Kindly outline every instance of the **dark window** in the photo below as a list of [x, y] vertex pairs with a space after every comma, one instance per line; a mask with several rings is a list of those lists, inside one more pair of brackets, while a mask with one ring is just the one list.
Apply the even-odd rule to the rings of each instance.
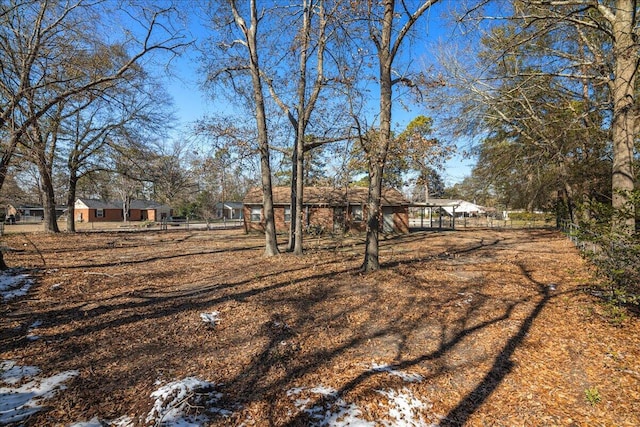
[[260, 222], [261, 218], [261, 208], [251, 208], [251, 221], [254, 222]]
[[355, 206], [355, 205], [350, 207], [352, 221], [357, 222], [363, 221], [363, 210], [362, 206]]

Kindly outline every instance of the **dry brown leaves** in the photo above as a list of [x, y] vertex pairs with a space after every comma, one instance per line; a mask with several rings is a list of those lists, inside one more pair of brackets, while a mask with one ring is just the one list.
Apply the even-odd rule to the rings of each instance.
[[[550, 230], [468, 230], [443, 233], [421, 233], [391, 237], [381, 242], [383, 269], [375, 274], [360, 274], [363, 247], [360, 239], [308, 238], [305, 256], [262, 257], [263, 237], [232, 231], [188, 231], [60, 235], [28, 234], [7, 236], [4, 244], [18, 250], [5, 255], [8, 265], [34, 269], [38, 282], [26, 298], [2, 304], [2, 359], [40, 367], [45, 375], [75, 369], [80, 375], [48, 403], [49, 407], [28, 420], [27, 425], [64, 425], [97, 417], [107, 421], [126, 415], [143, 422], [152, 405], [151, 392], [161, 384], [191, 376], [216, 383], [224, 398], [219, 404], [233, 415], [212, 416], [211, 425], [305, 426], [313, 420], [298, 405], [305, 398], [308, 406], [329, 407], [336, 398], [358, 407], [364, 419], [381, 422], [388, 418], [385, 390], [405, 390], [422, 403], [421, 420], [440, 425], [499, 426], [555, 425], [566, 426], [640, 426], [640, 326], [633, 316], [616, 326], [604, 313], [604, 308], [584, 291], [594, 280], [588, 265], [562, 235]], [[219, 312], [220, 323], [213, 328], [202, 321], [200, 313]], [[26, 340], [27, 327], [39, 319], [38, 340]], [[586, 390], [597, 390], [602, 401], [594, 404], [586, 398]], [[313, 389], [322, 386], [336, 391], [327, 397]], [[420, 381], [407, 381], [407, 375], [419, 375]]]

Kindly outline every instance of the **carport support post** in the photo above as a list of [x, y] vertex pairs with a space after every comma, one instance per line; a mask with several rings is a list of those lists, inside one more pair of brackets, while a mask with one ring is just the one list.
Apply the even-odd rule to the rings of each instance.
[[452, 228], [455, 229], [455, 206], [453, 206], [452, 213]]

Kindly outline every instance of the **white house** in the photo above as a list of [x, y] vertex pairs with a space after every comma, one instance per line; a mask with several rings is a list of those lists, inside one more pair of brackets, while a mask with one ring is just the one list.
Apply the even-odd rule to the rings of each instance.
[[457, 199], [429, 199], [427, 205], [438, 206], [450, 216], [463, 217], [467, 217], [483, 215], [486, 213], [486, 209], [483, 207], [473, 203]]

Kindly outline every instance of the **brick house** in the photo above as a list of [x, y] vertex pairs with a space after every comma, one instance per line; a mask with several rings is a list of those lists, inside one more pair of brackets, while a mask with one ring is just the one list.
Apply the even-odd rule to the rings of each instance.
[[[366, 231], [368, 189], [363, 187], [354, 187], [347, 190], [328, 187], [306, 187], [304, 191], [303, 224], [305, 229], [311, 229], [329, 232], [361, 232]], [[381, 231], [408, 233], [409, 229], [408, 209], [410, 202], [396, 189], [384, 189], [382, 196], [382, 206]], [[244, 201], [244, 223], [246, 231], [264, 231], [263, 200], [261, 188], [253, 188], [246, 195]], [[275, 223], [277, 232], [287, 232], [290, 226], [291, 202], [289, 187], [273, 187], [273, 194]]]
[[[121, 202], [105, 202], [100, 200], [90, 199], [77, 199], [75, 203], [75, 220], [78, 222], [97, 222], [124, 221], [123, 207]], [[159, 221], [172, 215], [172, 211], [170, 207], [153, 201], [133, 200], [130, 203], [128, 221]]]

